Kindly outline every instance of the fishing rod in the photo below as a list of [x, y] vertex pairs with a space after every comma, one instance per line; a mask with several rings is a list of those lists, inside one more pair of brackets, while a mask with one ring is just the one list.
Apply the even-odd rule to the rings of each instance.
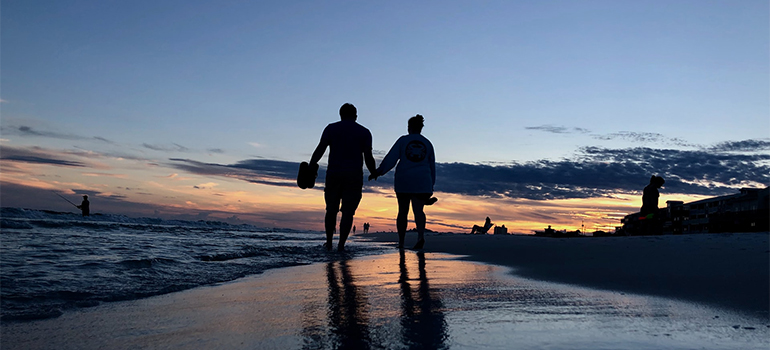
[[55, 194], [69, 203], [78, 208], [79, 208], [78, 205], [75, 204], [64, 197], [60, 195], [57, 192], [51, 191]]

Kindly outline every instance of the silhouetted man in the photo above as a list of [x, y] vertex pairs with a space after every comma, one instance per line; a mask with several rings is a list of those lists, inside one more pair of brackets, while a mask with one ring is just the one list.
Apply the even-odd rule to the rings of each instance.
[[90, 203], [88, 199], [88, 195], [83, 195], [83, 200], [81, 204], [76, 207], [82, 210], [82, 216], [89, 216], [90, 214]]
[[335, 231], [337, 213], [341, 211], [342, 215], [340, 221], [338, 251], [344, 251], [344, 246], [351, 229], [354, 215], [362, 197], [363, 177], [363, 164], [365, 163], [370, 173], [376, 174], [376, 166], [372, 153], [372, 137], [369, 130], [356, 122], [357, 118], [357, 110], [352, 104], [346, 103], [339, 110], [341, 121], [330, 124], [324, 129], [319, 143], [312, 155], [310, 162], [311, 166], [317, 164], [324, 154], [327, 147], [330, 149], [326, 174], [324, 193], [326, 207], [325, 224], [326, 238], [325, 248], [331, 251], [333, 235]]

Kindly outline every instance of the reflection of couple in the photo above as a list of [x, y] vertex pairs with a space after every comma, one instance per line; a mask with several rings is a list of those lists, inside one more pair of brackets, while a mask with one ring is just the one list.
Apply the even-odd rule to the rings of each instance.
[[[376, 343], [390, 338], [391, 334], [377, 334], [379, 327], [372, 328], [369, 312], [369, 299], [364, 289], [357, 285], [349, 260], [327, 262], [326, 273], [328, 285], [327, 314], [328, 330], [320, 323], [321, 319], [308, 316], [302, 333], [307, 337], [303, 348], [310, 349], [324, 348], [343, 349], [360, 349], [381, 348], [383, 344]], [[401, 339], [404, 348], [435, 349], [443, 349], [447, 347], [445, 343], [448, 336], [446, 322], [442, 311], [443, 306], [438, 294], [431, 288], [427, 277], [425, 256], [423, 252], [416, 252], [418, 276], [409, 275], [408, 265], [413, 266], [413, 261], [407, 262], [406, 253], [402, 250], [400, 254], [398, 283], [400, 288], [401, 310], [399, 322]]]
[[369, 180], [376, 179], [396, 166], [395, 187], [398, 203], [397, 228], [399, 236], [399, 248], [403, 248], [409, 208], [411, 203], [419, 239], [414, 249], [421, 249], [425, 243], [424, 234], [426, 219], [423, 207], [435, 203], [437, 199], [432, 196], [436, 177], [435, 168], [435, 155], [431, 142], [420, 134], [424, 125], [424, 118], [420, 115], [410, 118], [408, 124], [408, 135], [400, 136], [377, 169], [372, 153], [372, 137], [369, 130], [357, 123], [357, 109], [351, 104], [346, 103], [339, 110], [341, 121], [330, 124], [325, 128], [309, 163], [313, 166], [321, 159], [327, 147], [330, 149], [324, 191], [326, 206], [325, 226], [326, 232], [326, 249], [331, 249], [333, 235], [335, 231], [337, 213], [341, 211], [339, 251], [343, 250], [353, 222], [353, 218], [362, 196], [364, 161], [370, 173]]

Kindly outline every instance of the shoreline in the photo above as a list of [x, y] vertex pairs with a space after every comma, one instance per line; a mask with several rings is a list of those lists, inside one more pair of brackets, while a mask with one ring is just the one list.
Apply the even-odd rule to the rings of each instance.
[[767, 322], [733, 312], [664, 298], [599, 290], [520, 278], [510, 274], [510, 268], [461, 260], [455, 255], [405, 250], [379, 255], [351, 258], [331, 253], [327, 262], [275, 269], [237, 280], [144, 299], [110, 303], [66, 313], [59, 318], [6, 325], [2, 326], [2, 347], [10, 349], [91, 349], [181, 348], [194, 349], [227, 348], [292, 349], [361, 348], [487, 348], [554, 349], [594, 348], [639, 350], [659, 348], [764, 349], [770, 326]]
[[[509, 267], [513, 274], [526, 278], [607, 290], [671, 298], [725, 308], [763, 319], [770, 319], [770, 248], [768, 232], [748, 233], [696, 234], [690, 235], [565, 238], [553, 238], [518, 235], [474, 235], [443, 233], [426, 233], [425, 252], [439, 252], [463, 256], [467, 260]], [[377, 242], [397, 242], [396, 233], [368, 233], [354, 237]], [[416, 240], [416, 235], [407, 233], [406, 247], [410, 247]]]

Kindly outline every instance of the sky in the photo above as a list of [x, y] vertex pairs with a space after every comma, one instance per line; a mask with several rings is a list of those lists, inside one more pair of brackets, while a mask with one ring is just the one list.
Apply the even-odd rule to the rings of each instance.
[[[0, 1], [0, 202], [1, 206], [76, 212], [52, 190], [75, 202], [88, 193], [93, 212], [174, 219], [217, 220], [274, 227], [323, 230], [323, 167], [316, 188], [303, 191], [294, 185], [299, 162], [309, 160], [325, 125], [339, 120], [338, 109], [346, 101], [358, 107], [358, 122], [371, 130], [377, 163], [405, 131], [408, 118], [418, 113], [426, 117], [423, 133], [436, 148], [438, 203], [426, 210], [429, 230], [463, 232], [491, 217], [493, 222], [521, 234], [550, 225], [558, 229], [612, 230], [623, 216], [639, 210], [642, 190], [653, 174], [666, 178], [659, 206], [670, 200], [691, 201], [770, 185], [770, 4], [766, 1], [399, 1], [377, 2], [331, 1]], [[392, 173], [366, 184], [355, 224], [371, 223], [373, 231], [394, 231], [397, 208]]]

